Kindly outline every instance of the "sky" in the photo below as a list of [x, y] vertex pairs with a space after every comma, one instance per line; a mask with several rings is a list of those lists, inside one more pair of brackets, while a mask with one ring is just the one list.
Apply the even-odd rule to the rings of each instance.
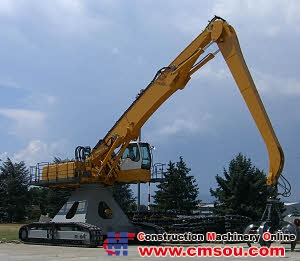
[[[247, 64], [285, 154], [285, 165], [283, 173], [292, 184], [292, 196], [284, 201], [300, 201], [300, 180], [298, 176], [300, 159], [299, 117], [300, 97], [299, 51], [300, 31], [300, 1], [260, 0], [256, 1], [218, 0], [155, 1], [89, 0], [0, 0], [0, 159], [5, 160], [8, 156], [15, 161], [24, 161], [29, 166], [39, 162], [52, 161], [54, 156], [62, 158], [73, 158], [75, 146], [81, 145], [93, 147], [107, 132], [134, 100], [139, 91], [147, 86], [158, 69], [169, 64], [205, 27], [214, 15], [221, 16], [235, 28]], [[177, 92], [165, 102], [142, 128], [142, 139], [155, 146], [154, 161], [162, 163], [175, 162], [182, 156], [199, 185], [199, 199], [205, 202], [212, 201], [209, 190], [217, 186], [214, 176], [221, 175], [231, 160], [241, 153], [250, 158], [254, 166], [268, 173], [268, 151], [220, 53], [215, 58], [193, 76], [185, 89]], [[147, 185], [142, 184], [141, 203], [147, 202]]]

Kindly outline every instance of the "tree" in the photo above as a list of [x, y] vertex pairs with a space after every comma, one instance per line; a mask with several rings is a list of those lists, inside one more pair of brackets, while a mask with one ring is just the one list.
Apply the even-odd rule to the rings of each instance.
[[28, 190], [30, 204], [27, 213], [28, 211], [28, 216], [29, 220], [36, 221], [38, 221], [41, 215], [46, 215], [47, 213], [46, 209], [47, 205], [47, 202], [48, 188], [33, 186]]
[[240, 153], [230, 163], [227, 171], [224, 167], [223, 175], [224, 173], [224, 178], [218, 175], [215, 177], [218, 184], [217, 190], [210, 189], [210, 194], [218, 200], [215, 203], [215, 213], [221, 215], [229, 215], [231, 214], [247, 216], [255, 220], [259, 220], [261, 217], [265, 208], [269, 194], [266, 182], [266, 176], [263, 171], [261, 171], [252, 165], [250, 158], [247, 158]]
[[162, 182], [157, 186], [159, 190], [155, 192], [154, 201], [158, 208], [164, 210], [174, 210], [185, 211], [190, 214], [192, 210], [196, 209], [198, 192], [198, 186], [193, 176], [188, 176], [191, 169], [187, 167], [181, 156], [179, 162], [175, 163], [170, 161], [168, 165], [167, 173], [164, 173], [164, 178]]
[[71, 194], [73, 190], [72, 188], [47, 188], [48, 193], [47, 194], [46, 199], [46, 203], [44, 211], [49, 214], [49, 217], [53, 218], [67, 201], [71, 195]]
[[29, 203], [28, 196], [29, 176], [29, 172], [22, 160], [20, 163], [13, 163], [10, 158], [6, 158], [8, 159], [0, 166], [0, 199], [1, 203], [0, 207], [1, 211], [7, 213], [8, 220], [9, 222], [22, 220], [26, 215], [26, 207]]
[[131, 210], [131, 205], [135, 202], [135, 198], [133, 197], [133, 193], [131, 189], [129, 184], [119, 183], [115, 183], [112, 189], [113, 193], [113, 196], [120, 206], [124, 212], [127, 212]]

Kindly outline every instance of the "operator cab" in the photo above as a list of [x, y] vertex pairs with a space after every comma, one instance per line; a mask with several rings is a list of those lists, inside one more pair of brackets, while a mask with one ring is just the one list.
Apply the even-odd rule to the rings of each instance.
[[142, 169], [148, 170], [150, 170], [151, 166], [151, 159], [150, 146], [148, 143], [144, 142], [130, 142], [126, 149], [125, 150], [121, 158], [120, 170]]

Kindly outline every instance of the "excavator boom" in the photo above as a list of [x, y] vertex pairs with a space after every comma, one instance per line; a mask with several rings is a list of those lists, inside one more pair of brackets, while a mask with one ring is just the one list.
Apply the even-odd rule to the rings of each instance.
[[[126, 147], [129, 141], [137, 138], [140, 130], [143, 125], [150, 117], [174, 92], [185, 87], [193, 74], [209, 61], [215, 57], [215, 53], [209, 53], [204, 58], [197, 62], [199, 58], [212, 43], [216, 43], [224, 58], [248, 107], [253, 118], [267, 147], [269, 158], [269, 169], [267, 183], [269, 185], [276, 185], [284, 165], [284, 154], [272, 126], [243, 56], [235, 30], [223, 18], [215, 17], [208, 25], [205, 30], [170, 63], [169, 66], [165, 67], [158, 72], [156, 77], [136, 100], [127, 110], [107, 134], [103, 140], [96, 146], [92, 152], [90, 160], [96, 165], [107, 157], [111, 157], [108, 152], [109, 148], [108, 144], [112, 143], [115, 148], [123, 145]], [[114, 144], [110, 141], [115, 137]], [[104, 172], [103, 175], [108, 175]]]
[[[142, 90], [136, 99], [109, 131], [103, 139], [99, 141], [95, 147], [91, 150], [84, 147], [77, 148], [75, 152], [84, 151], [82, 159], [69, 163], [64, 163], [57, 165], [49, 165], [43, 168], [42, 180], [49, 180], [49, 176], [55, 177], [56, 180], [62, 178], [69, 177], [76, 174], [78, 179], [77, 186], [81, 183], [102, 183], [111, 185], [116, 181], [131, 183], [138, 182], [146, 182], [150, 180], [150, 173], [149, 168], [144, 168], [137, 164], [133, 169], [120, 167], [120, 162], [124, 161], [122, 156], [128, 147], [130, 142], [138, 138], [140, 130], [145, 123], [158, 108], [174, 93], [178, 90], [184, 89], [193, 74], [208, 62], [215, 57], [216, 53], [220, 51], [230, 70], [267, 147], [269, 159], [269, 168], [267, 184], [276, 186], [284, 165], [284, 154], [269, 119], [250, 73], [244, 59], [234, 28], [228, 24], [225, 20], [219, 17], [215, 17], [210, 22], [203, 32], [197, 37], [167, 66], [160, 69], [146, 89]], [[213, 44], [217, 45], [218, 51], [204, 55], [208, 47]], [[66, 165], [71, 163], [71, 168]], [[140, 159], [144, 156], [140, 154]], [[148, 148], [143, 151], [147, 152]], [[143, 160], [147, 159], [146, 155]], [[64, 183], [64, 186], [69, 183]]]

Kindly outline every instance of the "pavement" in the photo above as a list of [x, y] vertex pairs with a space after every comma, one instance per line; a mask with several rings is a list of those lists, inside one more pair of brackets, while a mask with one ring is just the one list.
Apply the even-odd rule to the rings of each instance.
[[[49, 246], [39, 245], [33, 245], [10, 243], [2, 243], [0, 246], [0, 260], [3, 261], [30, 261], [51, 261], [58, 260], [62, 261], [81, 260], [147, 260], [151, 261], [154, 260], [208, 260], [212, 261], [231, 260], [241, 260], [245, 261], [249, 260], [253, 261], [260, 260], [277, 260], [300, 261], [300, 244], [296, 246], [295, 252], [290, 252], [290, 244], [283, 244], [275, 243], [271, 246], [281, 246], [285, 247], [285, 257], [209, 257], [169, 257], [171, 256], [163, 257], [141, 257], [138, 251], [138, 245], [130, 245], [128, 248], [128, 256], [123, 256], [121, 251], [121, 256], [109, 256], [102, 247], [92, 248], [68, 247]], [[223, 247], [243, 246], [246, 251], [249, 247], [245, 244], [216, 244], [202, 243], [204, 244], [193, 245], [191, 246], [214, 247], [218, 246]], [[164, 246], [176, 246], [174, 245], [161, 245]], [[185, 248], [191, 245], [183, 245]], [[260, 245], [254, 245], [258, 247]]]

